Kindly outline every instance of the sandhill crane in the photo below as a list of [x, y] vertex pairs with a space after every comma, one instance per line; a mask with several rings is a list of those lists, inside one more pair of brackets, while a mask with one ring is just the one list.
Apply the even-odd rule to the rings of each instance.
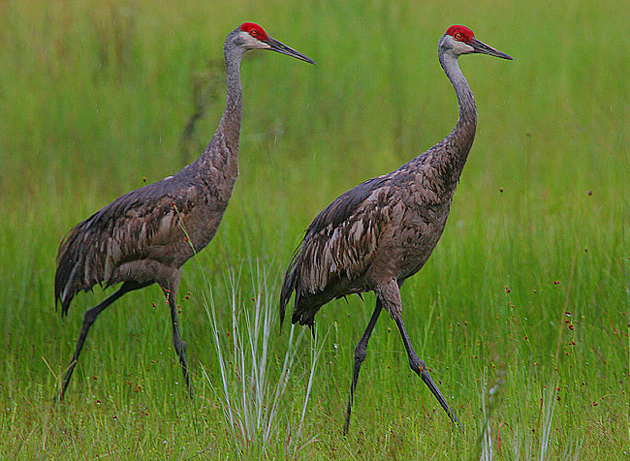
[[121, 283], [120, 288], [100, 303], [85, 312], [83, 324], [70, 365], [66, 372], [59, 398], [63, 398], [90, 327], [102, 311], [126, 293], [157, 283], [162, 290], [170, 307], [174, 347], [179, 359], [187, 387], [191, 392], [186, 354], [186, 343], [181, 340], [178, 324], [176, 297], [182, 265], [210, 242], [216, 233], [236, 181], [238, 172], [238, 151], [242, 112], [242, 92], [240, 78], [240, 64], [243, 54], [250, 49], [272, 50], [314, 64], [311, 59], [272, 38], [257, 24], [245, 22], [228, 34], [224, 46], [224, 54], [227, 77], [227, 92], [225, 110], [218, 127], [208, 146], [196, 160], [174, 175], [123, 195], [71, 229], [64, 238], [58, 251], [55, 281], [55, 302], [61, 304], [63, 314], [67, 314], [72, 299], [78, 292], [91, 290], [96, 284], [106, 287]]
[[440, 39], [438, 45], [440, 63], [455, 90], [459, 105], [459, 118], [453, 131], [440, 142], [391, 173], [370, 179], [341, 195], [320, 213], [309, 226], [286, 271], [280, 299], [281, 324], [284, 318], [285, 309], [294, 291], [295, 295], [292, 322], [312, 326], [317, 312], [327, 302], [351, 294], [372, 291], [376, 294], [376, 306], [366, 329], [355, 350], [353, 374], [343, 433], [348, 431], [354, 395], [361, 365], [366, 357], [367, 344], [383, 307], [396, 323], [406, 349], [412, 370], [421, 377], [454, 423], [459, 421], [429, 374], [426, 365], [415, 353], [402, 319], [402, 307], [399, 289], [405, 280], [420, 270], [429, 258], [445, 227], [454, 192], [473, 142], [476, 128], [476, 105], [470, 88], [458, 65], [459, 56], [472, 53], [482, 53], [506, 59], [511, 57], [478, 41], [468, 27], [453, 25]]

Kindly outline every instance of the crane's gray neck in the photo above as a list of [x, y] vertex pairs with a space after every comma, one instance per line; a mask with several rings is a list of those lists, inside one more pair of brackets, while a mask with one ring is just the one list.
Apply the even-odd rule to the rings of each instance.
[[240, 75], [240, 65], [242, 57], [244, 51], [236, 45], [229, 35], [224, 47], [224, 52], [227, 81], [227, 89], [225, 109], [217, 130], [217, 134], [221, 133], [224, 137], [225, 141], [230, 149], [234, 153], [238, 153], [239, 136], [241, 127], [243, 103], [242, 98], [242, 91]]
[[448, 52], [440, 52], [439, 57], [440, 63], [453, 86], [458, 100], [459, 110], [459, 117], [453, 130], [441, 143], [448, 153], [442, 160], [446, 171], [442, 172], [457, 182], [462, 171], [475, 137], [477, 116], [476, 106], [471, 89], [459, 67], [457, 57]]
[[195, 163], [197, 171], [204, 171], [209, 168], [215, 171], [223, 171], [225, 177], [231, 177], [235, 180], [238, 173], [238, 160], [239, 138], [241, 126], [243, 101], [240, 74], [240, 65], [244, 49], [238, 45], [238, 29], [229, 33], [224, 46], [224, 53], [227, 82], [227, 88], [225, 109], [214, 136], [202, 154]]

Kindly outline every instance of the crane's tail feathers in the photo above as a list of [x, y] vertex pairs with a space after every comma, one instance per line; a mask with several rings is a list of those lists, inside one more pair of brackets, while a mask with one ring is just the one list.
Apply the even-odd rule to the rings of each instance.
[[297, 282], [301, 265], [299, 258], [301, 246], [300, 244], [293, 255], [285, 273], [281, 293], [279, 306], [280, 308], [280, 326], [281, 328], [284, 321], [286, 311], [286, 307], [289, 302], [293, 292], [296, 291], [296, 298], [298, 297], [297, 286]]
[[282, 326], [286, 312], [286, 308], [294, 292], [292, 323], [308, 326], [312, 328], [314, 321], [314, 317], [322, 305], [339, 296], [335, 294], [335, 291], [330, 291], [325, 288], [310, 289], [307, 283], [305, 287], [305, 271], [309, 270], [308, 260], [309, 254], [304, 251], [304, 240], [296, 250], [286, 270], [280, 296], [280, 325]]
[[74, 226], [63, 238], [60, 244], [56, 260], [57, 265], [54, 284], [55, 300], [55, 309], [60, 303], [62, 315], [67, 315], [70, 304], [75, 295], [81, 291], [89, 291], [96, 284], [102, 283], [102, 263], [94, 248], [94, 236], [85, 229], [89, 227], [89, 219]]
[[77, 251], [72, 251], [78, 236], [78, 225], [72, 228], [63, 238], [59, 247], [56, 260], [57, 265], [54, 284], [55, 298], [55, 309], [61, 304], [61, 311], [62, 315], [67, 315], [70, 303], [74, 295], [70, 290], [72, 279], [76, 277], [76, 273], [79, 265]]
[[291, 270], [291, 266], [289, 266], [285, 275], [281, 291], [280, 301], [279, 305], [280, 311], [280, 326], [281, 328], [284, 321], [286, 311], [286, 307], [291, 297], [294, 290], [295, 286], [293, 278], [293, 273]]

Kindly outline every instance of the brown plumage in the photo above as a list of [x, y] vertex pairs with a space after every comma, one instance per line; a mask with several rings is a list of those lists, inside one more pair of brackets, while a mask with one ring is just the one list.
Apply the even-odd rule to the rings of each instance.
[[411, 368], [423, 379], [454, 423], [458, 420], [413, 349], [402, 319], [402, 307], [399, 288], [406, 279], [420, 270], [428, 259], [444, 230], [454, 192], [473, 142], [476, 128], [476, 107], [472, 93], [457, 63], [461, 54], [482, 53], [508, 59], [512, 58], [479, 42], [467, 27], [453, 25], [439, 41], [439, 61], [456, 91], [460, 112], [456, 126], [446, 138], [393, 172], [367, 181], [338, 197], [313, 220], [287, 268], [281, 294], [280, 307], [282, 321], [291, 295], [295, 292], [292, 322], [312, 326], [317, 311], [329, 301], [349, 294], [373, 291], [377, 298], [375, 310], [365, 331], [355, 350], [355, 362], [344, 430], [348, 430], [354, 394], [361, 365], [366, 355], [368, 340], [383, 307], [396, 322], [408, 354]]
[[58, 251], [55, 281], [55, 304], [61, 304], [62, 314], [67, 314], [71, 301], [78, 292], [91, 290], [97, 283], [105, 288], [122, 283], [119, 289], [103, 301], [86, 311], [82, 328], [71, 363], [66, 373], [59, 397], [63, 398], [89, 330], [100, 313], [125, 293], [156, 283], [160, 286], [170, 307], [174, 347], [180, 361], [185, 382], [190, 390], [186, 350], [186, 343], [181, 340], [177, 317], [176, 298], [182, 264], [208, 245], [216, 233], [238, 175], [238, 150], [242, 111], [242, 95], [239, 69], [242, 56], [248, 49], [264, 49], [271, 50], [313, 63], [309, 58], [269, 37], [261, 27], [252, 23], [245, 23], [228, 34], [224, 46], [224, 52], [227, 78], [227, 91], [225, 111], [213, 138], [199, 158], [174, 175], [123, 195], [71, 229], [64, 238]]

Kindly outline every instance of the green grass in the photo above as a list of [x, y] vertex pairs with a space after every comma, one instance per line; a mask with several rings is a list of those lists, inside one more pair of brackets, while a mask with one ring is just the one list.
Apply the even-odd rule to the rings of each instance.
[[[418, 2], [253, 2], [122, 2], [22, 2], [9, 0], [0, 4], [0, 281], [3, 291], [0, 376], [0, 459], [243, 459], [558, 460], [625, 459], [630, 451], [630, 157], [629, 12], [625, 2]], [[290, 327], [278, 334], [276, 307], [283, 270], [309, 221], [340, 193], [370, 177], [392, 170], [449, 133], [458, 114], [454, 94], [436, 59], [437, 39], [453, 22], [469, 25], [481, 40], [515, 57], [513, 63], [483, 56], [464, 56], [460, 63], [477, 99], [480, 126], [443, 237], [423, 271], [405, 283], [402, 295], [405, 321], [416, 349], [466, 428], [465, 436], [456, 431], [421, 381], [413, 374], [394, 324], [384, 314], [376, 327], [361, 374], [349, 436], [341, 436], [355, 346], [373, 310], [374, 296], [332, 302], [317, 315], [317, 350], [304, 335], [299, 348], [288, 349]], [[84, 310], [104, 297], [100, 289], [77, 297], [65, 319], [54, 310], [53, 283], [57, 246], [66, 230], [124, 192], [174, 173], [210, 139], [223, 110], [222, 44], [226, 34], [244, 20], [258, 21], [271, 35], [317, 60], [316, 67], [272, 53], [249, 52], [242, 66], [245, 105], [239, 180], [218, 234], [208, 248], [184, 267], [181, 290], [182, 334], [187, 343], [197, 398], [188, 400], [172, 345], [168, 313], [157, 287], [128, 295], [104, 313], [93, 328], [63, 404], [52, 402], [73, 350]], [[258, 311], [272, 316], [265, 382], [253, 392], [278, 385], [287, 353], [293, 354], [290, 378], [278, 404], [277, 423], [264, 448], [258, 433], [239, 439], [225, 411], [224, 377], [234, 393], [245, 389], [234, 360], [221, 372], [217, 343], [232, 353], [230, 333], [238, 328], [246, 345], [249, 319]], [[181, 137], [201, 93], [208, 108], [183, 148]]]

